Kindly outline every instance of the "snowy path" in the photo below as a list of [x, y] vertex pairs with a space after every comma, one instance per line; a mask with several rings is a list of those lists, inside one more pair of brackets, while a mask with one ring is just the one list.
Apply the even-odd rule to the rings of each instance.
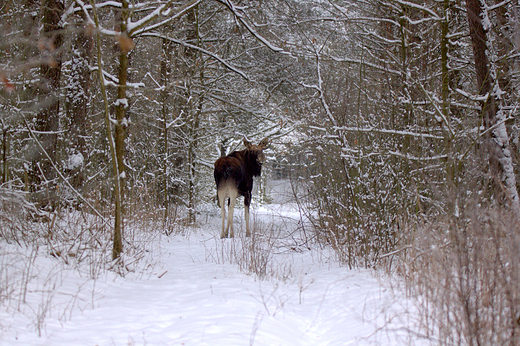
[[[73, 271], [63, 272], [62, 285], [73, 287], [84, 286], [84, 290], [77, 294], [75, 307], [66, 313], [68, 317], [50, 312], [42, 325], [42, 337], [28, 327], [31, 323], [29, 318], [0, 310], [0, 345], [404, 345], [409, 344], [408, 335], [402, 330], [402, 308], [390, 289], [385, 289], [370, 271], [361, 270], [351, 271], [339, 266], [318, 250], [280, 254], [279, 264], [291, 270], [285, 281], [275, 279], [259, 280], [253, 275], [246, 275], [240, 272], [237, 265], [227, 260], [225, 254], [243, 239], [221, 241], [215, 238], [217, 229], [212, 232], [200, 230], [187, 236], [180, 235], [163, 237], [158, 261], [147, 275], [130, 274], [124, 278], [111, 274], [87, 284]], [[258, 218], [265, 218], [271, 211], [261, 207], [256, 214]], [[97, 293], [92, 300], [92, 289]]]

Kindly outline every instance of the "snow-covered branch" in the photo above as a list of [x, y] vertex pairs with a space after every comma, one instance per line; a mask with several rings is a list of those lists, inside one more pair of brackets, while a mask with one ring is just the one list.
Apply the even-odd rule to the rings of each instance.
[[440, 19], [440, 16], [435, 12], [429, 8], [420, 4], [402, 0], [394, 0], [396, 3], [405, 7], [413, 8], [426, 13], [430, 14], [433, 18]]
[[387, 153], [388, 155], [392, 155], [398, 157], [404, 158], [411, 161], [423, 162], [440, 160], [444, 160], [448, 158], [448, 155], [440, 155], [428, 157], [418, 157], [408, 154], [404, 154], [400, 152], [394, 151], [388, 151]]
[[282, 54], [287, 55], [292, 57], [293, 54], [284, 50], [284, 49], [277, 46], [272, 43], [256, 31], [255, 28], [246, 21], [245, 16], [243, 12], [243, 8], [235, 6], [231, 0], [215, 0], [228, 8], [232, 12], [235, 17], [247, 30], [253, 36], [264, 45], [271, 50]]
[[248, 76], [242, 71], [233, 66], [223, 59], [214, 53], [195, 45], [190, 44], [184, 41], [163, 35], [155, 33], [144, 33], [140, 36], [148, 37], [152, 37], [164, 39], [172, 42], [186, 47], [200, 52], [204, 54], [213, 58], [221, 63], [227, 68], [232, 71], [236, 73], [245, 79], [249, 80]]
[[153, 20], [160, 16], [164, 16], [168, 15], [171, 9], [173, 2], [173, 0], [159, 6], [149, 14], [144, 17], [136, 22], [129, 22], [127, 28], [130, 36], [137, 36], [142, 33], [153, 30], [167, 23], [180, 17], [198, 5], [203, 1], [201, 0], [193, 0], [183, 5], [176, 9], [176, 13], [168, 18], [168, 19], [156, 24], [149, 27], [144, 27]]
[[404, 131], [385, 129], [380, 129], [372, 127], [365, 128], [353, 127], [342, 126], [333, 128], [337, 131], [353, 132], [376, 133], [388, 134], [393, 135], [408, 136], [412, 137], [443, 140], [445, 138], [442, 136], [434, 135], [426, 133], [420, 133], [409, 131]]

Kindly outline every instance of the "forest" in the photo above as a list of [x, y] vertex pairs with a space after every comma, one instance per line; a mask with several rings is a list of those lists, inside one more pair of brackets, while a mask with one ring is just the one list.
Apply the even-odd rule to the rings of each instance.
[[218, 214], [213, 168], [214, 161], [242, 147], [244, 137], [256, 143], [267, 137], [271, 143], [261, 178], [255, 181], [254, 201], [260, 205], [271, 203], [269, 181], [288, 182], [302, 222], [291, 234], [294, 249], [325, 247], [332, 249], [337, 262], [349, 270], [369, 268], [403, 279], [409, 296], [416, 297], [424, 338], [437, 345], [520, 345], [520, 202], [518, 191], [520, 148], [520, 2], [507, 0], [177, 0], [2, 0], [0, 4], [0, 103], [1, 139], [0, 173], [0, 305], [9, 305], [15, 283], [10, 278], [8, 249], [45, 249], [45, 255], [67, 263], [81, 258], [121, 274], [128, 270], [128, 262], [142, 258], [142, 234], [154, 233], [166, 237], [203, 225], [208, 213]]

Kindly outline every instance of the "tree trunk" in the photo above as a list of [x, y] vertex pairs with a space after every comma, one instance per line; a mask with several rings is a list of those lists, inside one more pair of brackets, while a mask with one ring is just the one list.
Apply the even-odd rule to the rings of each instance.
[[4, 124], [3, 123], [3, 128], [2, 149], [2, 185], [8, 182], [9, 178], [9, 173], [8, 175], [9, 169], [8, 161], [9, 157], [9, 134], [10, 132], [9, 127]]
[[117, 99], [115, 105], [115, 148], [117, 167], [117, 176], [114, 178], [118, 180], [118, 187], [115, 192], [120, 196], [115, 200], [120, 202], [116, 203], [113, 254], [113, 259], [117, 259], [123, 250], [122, 237], [124, 229], [123, 221], [124, 209], [125, 171], [124, 159], [125, 157], [125, 141], [127, 122], [125, 116], [128, 105], [128, 101], [126, 97], [126, 93], [128, 74], [128, 68], [129, 64], [128, 53], [133, 47], [133, 41], [128, 37], [127, 30], [127, 23], [130, 13], [128, 9], [128, 2], [125, 0], [121, 0], [122, 5], [120, 35], [118, 38], [120, 51], [119, 58], [119, 71], [118, 76]]
[[[62, 29], [60, 22], [61, 16], [64, 10], [64, 4], [58, 0], [42, 0], [43, 27], [42, 36], [40, 44], [43, 48], [40, 70], [41, 78], [38, 102], [39, 111], [36, 119], [35, 130], [41, 133], [39, 140], [52, 161], [56, 161], [57, 146], [59, 125], [59, 112], [60, 106], [59, 102], [61, 69], [61, 54], [60, 50], [63, 42]], [[45, 193], [36, 195], [37, 200], [42, 206], [53, 202], [55, 173], [50, 162], [41, 151], [32, 157], [31, 171], [29, 176], [32, 192], [43, 192]]]
[[486, 50], [489, 43], [487, 37], [487, 29], [483, 26], [484, 11], [482, 2], [479, 0], [466, 0], [467, 14], [472, 44], [477, 80], [478, 91], [480, 95], [487, 96], [486, 101], [481, 102], [484, 128], [486, 132], [484, 138], [484, 149], [489, 157], [490, 172], [496, 183], [495, 192], [500, 196], [502, 189], [505, 193], [505, 197], [516, 213], [520, 212], [520, 204], [514, 171], [509, 146], [509, 141], [505, 124], [502, 118], [503, 114], [499, 109], [497, 96], [492, 88], [495, 83], [490, 72], [490, 62], [488, 58]]
[[[450, 0], [444, 0], [442, 5], [444, 18], [441, 22], [441, 86], [442, 108], [442, 113], [445, 119], [450, 123], [450, 89], [449, 50], [449, 14]], [[453, 135], [448, 129], [448, 124], [444, 124], [444, 146], [447, 158], [445, 167], [446, 173], [447, 191], [449, 194], [456, 193], [456, 161], [455, 163], [456, 153], [453, 147], [454, 140]], [[447, 210], [450, 215], [454, 215], [456, 203], [453, 195], [447, 195]]]
[[169, 192], [170, 188], [169, 183], [171, 172], [169, 158], [169, 130], [168, 126], [169, 121], [170, 109], [168, 102], [169, 94], [168, 83], [170, 82], [171, 72], [171, 56], [173, 48], [172, 42], [166, 39], [163, 39], [162, 46], [162, 51], [160, 67], [160, 84], [162, 88], [161, 95], [163, 130], [163, 134], [164, 148], [163, 146], [164, 156], [162, 161], [163, 167], [163, 192], [164, 214], [164, 225], [166, 232], [170, 232], [167, 228], [169, 225], [169, 215], [170, 199]]
[[[86, 139], [87, 135], [87, 112], [90, 98], [89, 91], [91, 81], [90, 76], [90, 63], [92, 51], [92, 37], [86, 34], [84, 27], [79, 27], [75, 37], [72, 49], [72, 56], [70, 64], [70, 75], [66, 89], [66, 114], [68, 119], [70, 119], [70, 127], [67, 135], [70, 147], [69, 152], [69, 163], [67, 169], [72, 178], [70, 182], [75, 189], [79, 189], [83, 186], [84, 178], [83, 168], [88, 160], [88, 155]], [[82, 162], [73, 159], [73, 157], [81, 154]]]
[[[442, 81], [441, 80], [442, 111], [445, 119], [449, 119], [449, 70], [448, 66], [449, 26], [448, 18], [449, 2], [451, 0], [443, 0], [443, 8], [444, 18], [441, 23], [441, 75]], [[447, 180], [449, 187], [451, 191], [454, 184], [454, 169], [452, 145], [452, 138], [447, 130], [445, 133], [445, 147], [447, 155], [446, 171], [447, 175]]]
[[[195, 101], [196, 92], [193, 90], [196, 83], [195, 69], [199, 69], [199, 80], [200, 84], [199, 88], [202, 88], [204, 75], [203, 74], [203, 64], [200, 60], [200, 53], [191, 49], [186, 49], [186, 56], [190, 63], [192, 72], [187, 75], [188, 92], [190, 96], [187, 107], [189, 118], [187, 119], [188, 133], [188, 188], [188, 222], [193, 224], [196, 220], [195, 212], [196, 196], [196, 178], [197, 173], [196, 168], [196, 160], [198, 148], [199, 136], [200, 117], [203, 103], [203, 93], [199, 94]], [[200, 47], [200, 40], [198, 22], [198, 13], [197, 6], [187, 14], [187, 18], [189, 27], [187, 34], [187, 38], [188, 42], [192, 42]]]

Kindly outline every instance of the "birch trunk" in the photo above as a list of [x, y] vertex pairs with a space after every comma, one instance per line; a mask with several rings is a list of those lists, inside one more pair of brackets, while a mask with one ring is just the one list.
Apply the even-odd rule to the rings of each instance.
[[483, 122], [485, 130], [484, 137], [484, 147], [489, 157], [490, 172], [498, 185], [495, 189], [499, 195], [502, 189], [505, 193], [506, 199], [517, 214], [520, 214], [520, 204], [509, 144], [509, 140], [504, 120], [504, 113], [499, 109], [497, 96], [493, 89], [496, 84], [494, 77], [491, 73], [490, 63], [487, 53], [489, 43], [487, 36], [487, 32], [490, 28], [484, 27], [483, 19], [485, 14], [482, 2], [479, 0], [466, 0], [468, 22], [472, 44], [477, 80], [479, 94], [486, 97], [486, 101], [482, 102], [482, 110]]

